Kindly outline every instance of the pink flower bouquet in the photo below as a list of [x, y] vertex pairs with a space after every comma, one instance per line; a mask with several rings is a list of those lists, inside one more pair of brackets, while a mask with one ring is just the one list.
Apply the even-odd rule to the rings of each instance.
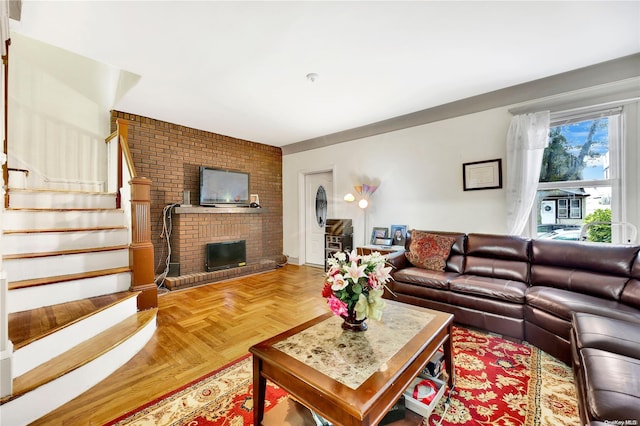
[[327, 261], [329, 268], [325, 278], [325, 283], [321, 294], [325, 297], [332, 312], [339, 316], [344, 317], [350, 312], [355, 312], [355, 318], [360, 321], [369, 318], [380, 320], [385, 303], [382, 297], [386, 283], [391, 279], [390, 275], [391, 267], [386, 265], [386, 260], [378, 251], [368, 255], [357, 255], [355, 250], [350, 253], [341, 252], [337, 253]]

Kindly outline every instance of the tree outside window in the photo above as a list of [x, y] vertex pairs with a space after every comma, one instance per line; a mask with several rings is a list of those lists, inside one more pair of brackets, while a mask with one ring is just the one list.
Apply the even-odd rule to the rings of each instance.
[[[582, 238], [591, 241], [611, 241], [612, 194], [614, 185], [620, 185], [611, 178], [617, 176], [616, 161], [611, 161], [612, 151], [618, 150], [621, 109], [616, 109], [585, 116], [565, 116], [560, 120], [553, 117], [549, 137], [549, 145], [545, 150], [540, 174], [537, 201], [531, 216], [536, 218], [537, 238], [564, 239], [581, 239], [580, 231], [585, 223], [594, 221], [603, 222], [602, 218], [608, 218], [609, 225], [587, 226], [588, 234]], [[608, 226], [608, 233], [602, 230]]]

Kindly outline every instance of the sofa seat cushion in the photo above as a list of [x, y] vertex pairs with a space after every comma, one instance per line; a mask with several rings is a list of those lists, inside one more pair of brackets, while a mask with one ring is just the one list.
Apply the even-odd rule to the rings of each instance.
[[582, 390], [586, 403], [583, 407], [589, 419], [604, 421], [610, 423], [615, 420], [622, 421], [640, 419], [640, 360], [633, 358], [597, 349], [585, 348], [580, 351], [582, 382]]
[[631, 322], [585, 313], [574, 313], [572, 319], [574, 338], [576, 349], [591, 348], [599, 349], [618, 354], [640, 359], [640, 323]]
[[519, 281], [465, 274], [453, 279], [449, 284], [449, 289], [454, 292], [477, 296], [508, 302], [520, 304], [524, 304], [526, 299], [527, 284]]
[[436, 288], [447, 290], [450, 280], [460, 275], [454, 272], [452, 272], [427, 270], [419, 267], [408, 267], [392, 273], [392, 277], [396, 281], [414, 284], [425, 287]]
[[552, 314], [567, 321], [571, 321], [571, 316], [572, 312], [584, 312], [607, 317], [621, 318], [628, 317], [639, 317], [640, 313], [634, 308], [615, 301], [605, 299], [598, 297], [556, 288], [540, 286], [534, 286], [527, 289], [526, 302], [529, 306]]
[[[448, 291], [448, 299], [451, 304], [457, 307], [464, 308], [475, 311], [477, 313], [487, 314], [517, 319], [521, 322], [523, 322], [525, 304], [514, 303], [495, 298], [479, 297], [476, 295], [460, 293]], [[457, 313], [454, 320], [457, 321], [459, 320]], [[486, 330], [495, 331], [493, 328], [486, 328]]]

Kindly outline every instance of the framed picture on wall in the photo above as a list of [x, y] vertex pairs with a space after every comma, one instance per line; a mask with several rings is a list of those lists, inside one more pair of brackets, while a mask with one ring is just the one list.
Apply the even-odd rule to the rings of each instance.
[[463, 163], [463, 187], [464, 191], [472, 190], [491, 189], [497, 189], [502, 188], [502, 172], [501, 159], [491, 160], [467, 163]]
[[388, 228], [378, 227], [374, 227], [372, 233], [371, 237], [370, 244], [378, 244], [375, 242], [379, 239], [389, 238], [388, 237]]
[[407, 229], [407, 225], [391, 225], [391, 232], [390, 236], [392, 239], [392, 245], [404, 246], [406, 239]]

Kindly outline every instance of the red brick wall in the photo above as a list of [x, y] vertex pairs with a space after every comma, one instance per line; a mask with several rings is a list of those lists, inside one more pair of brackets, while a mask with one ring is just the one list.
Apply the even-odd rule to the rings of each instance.
[[129, 121], [128, 141], [138, 176], [151, 178], [151, 231], [156, 265], [161, 264], [157, 272], [162, 272], [167, 254], [166, 242], [159, 237], [162, 231], [162, 211], [165, 206], [174, 203], [181, 203], [184, 189], [191, 191], [191, 204], [197, 206], [199, 198], [199, 165], [250, 172], [250, 193], [259, 195], [262, 213], [242, 214], [201, 214], [173, 215], [172, 250], [171, 262], [180, 262], [181, 274], [204, 272], [204, 243], [238, 239], [247, 239], [247, 263], [277, 259], [282, 253], [282, 153], [280, 148], [216, 134], [123, 112], [113, 111], [112, 116], [112, 130], [115, 130], [115, 120], [120, 117]]

